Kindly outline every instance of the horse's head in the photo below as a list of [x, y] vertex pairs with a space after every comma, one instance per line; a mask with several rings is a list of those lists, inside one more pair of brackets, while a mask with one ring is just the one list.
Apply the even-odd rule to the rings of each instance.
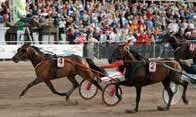
[[180, 35], [178, 34], [175, 35], [175, 36], [171, 34], [169, 33], [168, 33], [164, 35], [163, 38], [162, 43], [166, 44], [164, 43], [170, 43], [174, 50], [178, 47], [182, 45], [182, 42], [179, 41], [183, 41], [182, 37], [178, 36], [176, 38], [176, 35]]
[[17, 49], [17, 53], [13, 56], [12, 60], [17, 63], [17, 62], [22, 61], [24, 61], [29, 59], [29, 56], [27, 48], [32, 44], [29, 43], [24, 43], [21, 47]]
[[121, 45], [117, 47], [113, 52], [111, 56], [108, 60], [109, 63], [112, 63], [118, 60], [123, 60], [125, 57], [125, 53], [123, 49], [123, 46]]
[[[40, 53], [42, 52], [36, 47], [30, 45], [32, 44], [28, 43], [24, 43], [22, 46], [17, 49], [17, 53], [13, 56], [12, 60], [17, 63], [17, 62], [21, 61], [25, 61], [33, 58], [37, 60], [35, 61], [40, 61], [42, 58], [41, 54], [39, 54]], [[41, 55], [39, 57], [38, 54]]]
[[120, 45], [120, 46], [116, 48], [113, 52], [111, 56], [108, 60], [109, 63], [112, 63], [118, 60], [122, 60], [126, 61], [126, 60], [130, 61], [131, 59], [131, 61], [136, 59], [134, 55], [134, 53], [130, 53], [128, 48], [126, 46], [122, 45]]

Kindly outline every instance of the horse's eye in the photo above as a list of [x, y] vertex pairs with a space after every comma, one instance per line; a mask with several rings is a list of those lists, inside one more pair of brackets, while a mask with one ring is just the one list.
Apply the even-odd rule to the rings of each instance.
[[22, 49], [21, 52], [23, 53], [27, 50], [24, 49]]

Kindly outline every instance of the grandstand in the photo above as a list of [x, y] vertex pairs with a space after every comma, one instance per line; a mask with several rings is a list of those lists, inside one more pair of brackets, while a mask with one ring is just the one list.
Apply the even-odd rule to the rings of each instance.
[[[0, 51], [4, 51], [4, 53], [13, 53], [18, 46], [19, 45], [25, 42], [30, 42], [46, 49], [50, 48], [49, 50], [62, 54], [79, 53], [79, 55], [94, 58], [94, 57], [101, 58], [106, 58], [116, 45], [116, 44], [126, 42], [127, 39], [131, 39], [133, 43], [132, 48], [139, 51], [147, 56], [155, 57], [168, 56], [173, 56], [160, 54], [164, 51], [166, 53], [170, 53], [171, 47], [160, 43], [163, 38], [163, 35], [171, 32], [176, 35], [180, 34], [186, 40], [195, 40], [195, 14], [194, 7], [196, 5], [188, 2], [196, 2], [192, 0], [183, 1], [179, 0], [173, 0], [176, 2], [167, 2], [171, 0], [162, 0], [157, 3], [156, 0], [140, 0], [143, 2], [128, 0], [101, 0], [103, 1], [95, 0], [81, 0], [70, 1], [68, 0], [46, 0], [35, 0], [34, 2], [30, 0], [5, 0], [1, 2], [1, 12], [0, 16], [1, 26], [0, 28], [2, 37], [0, 41], [1, 47]], [[142, 42], [143, 44], [139, 46], [135, 43], [139, 43]], [[16, 3], [21, 4], [21, 6], [17, 7]]]

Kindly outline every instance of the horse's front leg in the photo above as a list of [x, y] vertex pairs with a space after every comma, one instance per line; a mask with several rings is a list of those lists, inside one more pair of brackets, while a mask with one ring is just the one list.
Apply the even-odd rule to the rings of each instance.
[[135, 85], [136, 91], [136, 106], [134, 110], [135, 111], [130, 110], [126, 110], [127, 114], [128, 113], [138, 112], [139, 104], [141, 96], [141, 92], [142, 88], [141, 85], [137, 85], [136, 87]]
[[187, 86], [188, 88], [188, 82], [184, 81], [183, 88], [183, 93], [182, 97], [184, 104], [188, 104], [188, 100], [186, 96]]
[[32, 87], [42, 82], [42, 80], [38, 78], [36, 78], [31, 82], [29, 83], [21, 93], [19, 97], [20, 98], [25, 95], [26, 92]]
[[136, 87], [136, 105], [135, 110], [137, 113], [139, 106], [139, 104], [141, 96], [141, 91], [142, 87], [139, 85], [137, 86]]
[[61, 93], [57, 92], [50, 80], [45, 80], [47, 81], [44, 81], [48, 87], [51, 91], [51, 92], [60, 96], [67, 96], [67, 95], [66, 91], [65, 93]]

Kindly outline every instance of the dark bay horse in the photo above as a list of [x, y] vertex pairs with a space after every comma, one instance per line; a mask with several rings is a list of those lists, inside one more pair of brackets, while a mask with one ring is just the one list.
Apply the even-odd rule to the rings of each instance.
[[182, 85], [184, 89], [183, 88], [183, 93], [182, 98], [184, 103], [188, 105], [188, 101], [186, 97], [186, 90], [188, 86], [188, 82], [184, 81], [181, 80], [181, 75], [175, 71], [171, 70], [166, 66], [169, 66], [179, 71], [181, 71], [181, 67], [179, 63], [176, 61], [168, 59], [163, 59], [156, 62], [157, 63], [156, 70], [155, 72], [149, 72], [149, 60], [143, 57], [136, 52], [132, 51], [127, 51], [127, 49], [124, 49], [124, 45], [121, 45], [115, 49], [110, 59], [108, 61], [113, 62], [117, 60], [124, 60], [124, 68], [126, 69], [125, 74], [126, 81], [120, 82], [117, 86], [118, 89], [118, 85], [131, 86], [129, 87], [134, 86], [136, 89], [136, 106], [134, 110], [135, 111], [132, 111], [128, 110], [127, 112], [136, 112], [138, 111], [141, 94], [142, 88], [144, 86], [150, 85], [155, 83], [162, 82], [162, 83], [164, 87], [167, 91], [169, 95], [169, 102], [166, 107], [160, 107], [157, 109], [162, 110], [169, 110], [170, 108], [172, 98], [174, 94], [171, 89], [170, 86], [170, 82], [173, 81], [178, 84]]
[[188, 48], [190, 48], [190, 42], [188, 42], [183, 39], [176, 39], [179, 37], [175, 38], [176, 37], [169, 35], [171, 34], [166, 34], [162, 37], [164, 38], [162, 42], [164, 43], [168, 43], [171, 44], [171, 45], [174, 50], [175, 59], [177, 60], [182, 59], [182, 60], [189, 59], [193, 59], [196, 64], [196, 49], [193, 50], [195, 51], [192, 51]]
[[[100, 76], [96, 71], [98, 71], [102, 73], [101, 75], [105, 74], [105, 71], [101, 68], [97, 67], [92, 60], [88, 59], [85, 59], [81, 57], [76, 55], [64, 56], [64, 66], [62, 67], [57, 67], [57, 58], [54, 56], [47, 54], [51, 57], [46, 58], [44, 53], [39, 50], [39, 48], [30, 45], [30, 43], [26, 43], [19, 48], [18, 48], [17, 52], [13, 58], [12, 58], [14, 62], [16, 62], [30, 60], [33, 66], [34, 66], [35, 72], [37, 77], [31, 82], [25, 88], [20, 95], [20, 97], [24, 95], [27, 91], [29, 88], [42, 82], [45, 82], [48, 87], [52, 92], [53, 93], [62, 96], [66, 96], [66, 100], [68, 100], [70, 95], [72, 94], [72, 93], [79, 85], [75, 78], [76, 75], [79, 75], [84, 79], [89, 81], [95, 85], [101, 90], [102, 90], [101, 86], [96, 81], [95, 77]], [[61, 77], [67, 77], [70, 82], [72, 83], [73, 87], [67, 92], [61, 93], [56, 91], [51, 81], [51, 80], [59, 78], [63, 78]]]

